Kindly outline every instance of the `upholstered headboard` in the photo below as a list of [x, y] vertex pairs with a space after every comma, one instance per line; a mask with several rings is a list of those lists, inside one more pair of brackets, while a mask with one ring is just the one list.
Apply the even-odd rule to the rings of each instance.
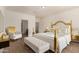
[[57, 30], [58, 33], [62, 35], [67, 34], [71, 34], [72, 30], [72, 25], [71, 27], [72, 21], [68, 22], [60, 21], [58, 21], [53, 24], [51, 24], [51, 28], [55, 28], [53, 29]]
[[16, 31], [16, 27], [14, 26], [10, 26], [6, 29], [7, 31], [7, 33], [15, 33]]

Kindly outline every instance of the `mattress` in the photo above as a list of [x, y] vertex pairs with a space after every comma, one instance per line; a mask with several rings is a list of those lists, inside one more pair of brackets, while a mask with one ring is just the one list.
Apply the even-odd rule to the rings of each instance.
[[[54, 51], [54, 33], [52, 32], [48, 32], [44, 33], [39, 33], [34, 35], [34, 37], [47, 42], [50, 44], [50, 50]], [[65, 48], [70, 41], [69, 39], [70, 39], [69, 35], [66, 35], [58, 37], [58, 39], [59, 51], [60, 52]]]
[[35, 37], [46, 42], [50, 43], [50, 51], [52, 49], [53, 52], [54, 50], [54, 34], [50, 32], [51, 33], [46, 32], [48, 33], [39, 33], [34, 35], [34, 37]]

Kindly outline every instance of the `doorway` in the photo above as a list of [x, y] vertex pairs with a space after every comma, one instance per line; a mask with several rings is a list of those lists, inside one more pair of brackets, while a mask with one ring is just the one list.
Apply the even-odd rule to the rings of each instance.
[[36, 27], [35, 25], [36, 29], [36, 33], [39, 33], [39, 22], [36, 22]]
[[21, 31], [23, 36], [28, 36], [28, 20], [22, 20], [21, 23]]

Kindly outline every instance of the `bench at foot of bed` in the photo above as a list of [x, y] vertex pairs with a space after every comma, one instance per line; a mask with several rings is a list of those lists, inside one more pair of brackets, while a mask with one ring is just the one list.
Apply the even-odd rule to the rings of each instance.
[[49, 50], [49, 43], [46, 42], [41, 40], [34, 37], [25, 37], [24, 40], [25, 44], [26, 44], [37, 53], [41, 53], [45, 52]]

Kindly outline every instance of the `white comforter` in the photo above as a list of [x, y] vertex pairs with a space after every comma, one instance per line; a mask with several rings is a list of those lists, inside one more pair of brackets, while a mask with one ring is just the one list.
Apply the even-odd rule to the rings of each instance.
[[[47, 42], [50, 43], [50, 50], [54, 51], [54, 33], [50, 32], [46, 32], [48, 33], [39, 33], [34, 35], [34, 37], [35, 37], [42, 40]], [[59, 50], [60, 53], [67, 45], [68, 44], [70, 44], [68, 43], [72, 40], [70, 40], [70, 36], [68, 35], [63, 35], [65, 36], [58, 37]]]

